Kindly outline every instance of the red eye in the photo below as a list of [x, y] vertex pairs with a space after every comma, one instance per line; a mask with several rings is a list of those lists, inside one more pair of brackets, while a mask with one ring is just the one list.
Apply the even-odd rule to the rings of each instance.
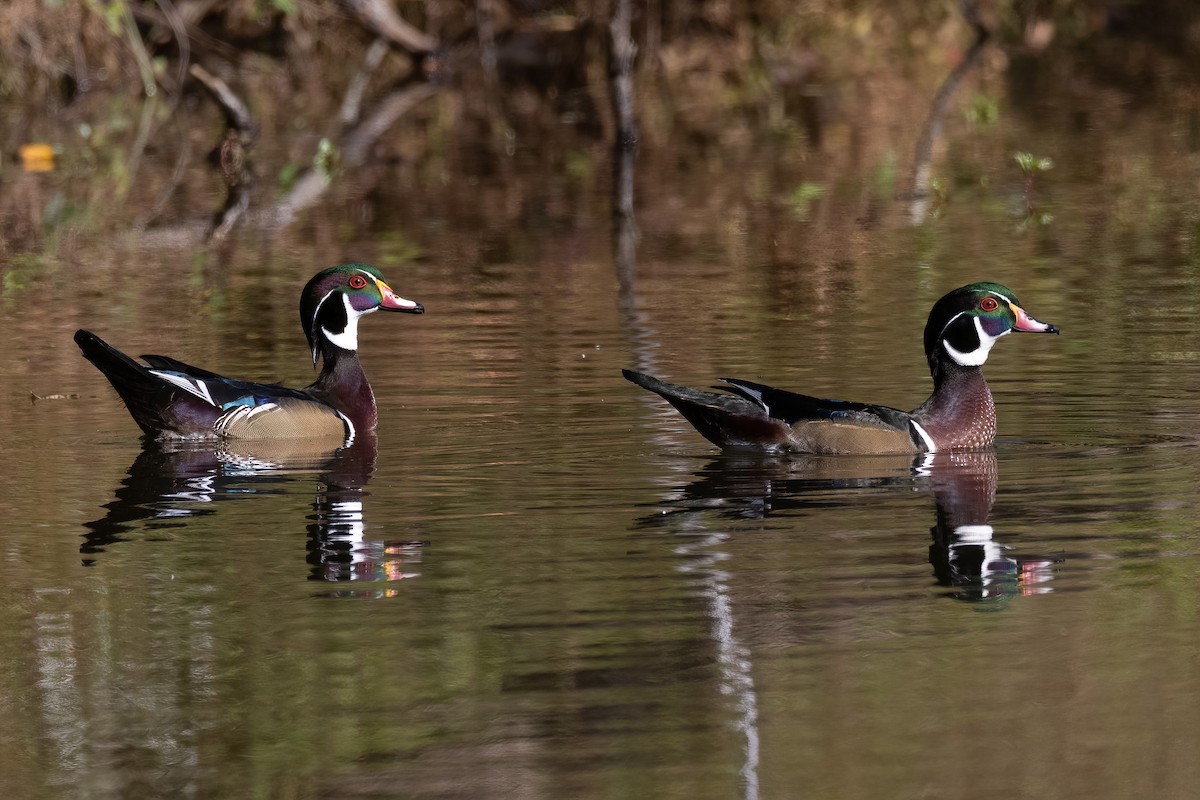
[[980, 308], [986, 311], [993, 311], [997, 309], [999, 305], [998, 301], [992, 297], [985, 297], [980, 302]]
[[[358, 274], [351, 276], [348, 282], [350, 287], [354, 289], [363, 289], [367, 284], [366, 278]], [[994, 308], [994, 301], [993, 306]]]

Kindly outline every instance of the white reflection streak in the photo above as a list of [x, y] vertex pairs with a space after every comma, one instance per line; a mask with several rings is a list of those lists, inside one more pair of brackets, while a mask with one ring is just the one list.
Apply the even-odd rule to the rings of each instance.
[[329, 526], [331, 539], [348, 544], [351, 561], [348, 572], [348, 580], [378, 580], [374, 568], [375, 555], [365, 536], [364, 508], [361, 500], [332, 501], [327, 519]]
[[364, 508], [361, 500], [345, 500], [332, 502], [329, 517], [331, 525], [337, 525], [338, 540], [353, 544], [355, 550], [359, 550], [365, 540]]
[[708, 600], [712, 635], [716, 642], [722, 694], [733, 697], [738, 714], [735, 726], [745, 737], [744, 760], [739, 773], [742, 779], [744, 800], [757, 800], [759, 796], [758, 770], [760, 749], [758, 729], [757, 698], [749, 652], [736, 638], [734, 630], [733, 608], [729, 593], [730, 574], [715, 567], [718, 563], [729, 558], [728, 553], [721, 551], [702, 554], [710, 548], [721, 544], [729, 537], [724, 534], [705, 534], [694, 544], [681, 545], [675, 550], [679, 554], [698, 561], [680, 566], [680, 571], [686, 574], [697, 574], [705, 596]]
[[[71, 614], [65, 611], [41, 611], [34, 616], [36, 659], [38, 675], [37, 684], [41, 701], [41, 709], [47, 737], [53, 743], [58, 771], [50, 780], [52, 785], [68, 785], [84, 766], [83, 753], [85, 727], [79, 715], [81, 696], [77, 687], [78, 665], [74, 654], [75, 638]], [[36, 593], [41, 597], [54, 594], [66, 594], [66, 590], [42, 589]]]

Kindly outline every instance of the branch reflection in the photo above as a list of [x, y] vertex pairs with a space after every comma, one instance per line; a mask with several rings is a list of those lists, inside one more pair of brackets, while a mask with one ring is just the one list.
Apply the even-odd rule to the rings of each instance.
[[911, 225], [921, 225], [928, 216], [933, 198], [932, 193], [932, 161], [934, 144], [941, 135], [944, 120], [949, 108], [951, 99], [960, 83], [974, 67], [990, 37], [990, 32], [981, 19], [974, 0], [961, 0], [961, 9], [964, 16], [975, 32], [975, 39], [959, 63], [943, 81], [931, 103], [931, 108], [915, 152], [911, 192], [907, 197], [911, 202], [909, 211]]
[[[80, 550], [85, 566], [95, 565], [100, 555], [119, 543], [167, 529], [186, 529], [205, 517], [218, 513], [221, 501], [249, 502], [287, 493], [311, 481], [315, 490], [311, 514], [307, 515], [306, 561], [310, 566], [309, 580], [340, 583], [364, 581], [388, 583], [420, 575], [410, 569], [421, 560], [423, 541], [370, 540], [364, 502], [369, 495], [365, 489], [376, 464], [377, 442], [373, 436], [361, 438], [348, 447], [324, 448], [318, 443], [295, 441], [241, 442], [202, 446], [197, 443], [147, 443], [134, 461], [102, 518], [86, 523]], [[395, 589], [371, 589], [363, 591], [339, 590], [328, 593], [332, 596], [390, 596]]]

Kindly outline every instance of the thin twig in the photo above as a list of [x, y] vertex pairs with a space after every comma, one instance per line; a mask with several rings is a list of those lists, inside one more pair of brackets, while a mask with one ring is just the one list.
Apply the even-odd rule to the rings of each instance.
[[133, 52], [143, 84], [143, 91], [147, 97], [153, 97], [157, 91], [157, 85], [154, 75], [152, 64], [131, 11], [128, 4], [122, 4], [124, 11], [122, 18], [130, 47]]
[[171, 0], [156, 0], [171, 30], [178, 49], [178, 62], [176, 70], [176, 91], [173, 96], [172, 105], [176, 104], [181, 90], [188, 73], [188, 68], [190, 61], [190, 41], [184, 21]]

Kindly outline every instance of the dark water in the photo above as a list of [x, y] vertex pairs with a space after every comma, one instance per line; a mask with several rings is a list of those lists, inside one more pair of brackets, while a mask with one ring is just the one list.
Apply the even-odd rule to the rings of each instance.
[[[1071, 127], [1030, 114], [985, 135], [952, 130], [944, 171], [977, 177], [921, 224], [871, 176], [888, 158], [867, 153], [802, 216], [759, 183], [792, 186], [809, 173], [763, 159], [682, 177], [647, 155], [640, 163], [637, 263], [616, 267], [604, 186], [551, 185], [533, 201], [501, 182], [478, 187], [478, 203], [526, 210], [481, 218], [453, 198], [395, 191], [368, 224], [336, 204], [309, 228], [242, 235], [220, 255], [97, 236], [40, 272], [22, 272], [2, 297], [7, 344], [0, 357], [5, 525], [0, 636], [0, 795], [15, 797], [1131, 797], [1188, 797], [1200, 780], [1199, 512], [1200, 354], [1196, 182], [1200, 161], [1186, 134], [1187, 108], [1111, 109], [1126, 125]], [[719, 455], [662, 404], [619, 378], [631, 366], [697, 385], [730, 374], [829, 396], [915, 407], [928, 389], [919, 336], [930, 304], [947, 289], [982, 278], [1012, 285], [1031, 314], [1062, 326], [1063, 337], [1007, 337], [987, 365], [1001, 420], [995, 451], [924, 458], [755, 459]], [[426, 304], [425, 317], [364, 319], [361, 353], [381, 406], [378, 437], [346, 451], [145, 449], [116, 397], [70, 342], [83, 324], [130, 352], [162, 352], [233, 375], [303, 384], [310, 376], [295, 310], [298, 289], [316, 268], [354, 258], [378, 264], [399, 293]], [[1029, 220], [1013, 148], [1055, 155], [1056, 167], [1039, 189], [1054, 218]]]

